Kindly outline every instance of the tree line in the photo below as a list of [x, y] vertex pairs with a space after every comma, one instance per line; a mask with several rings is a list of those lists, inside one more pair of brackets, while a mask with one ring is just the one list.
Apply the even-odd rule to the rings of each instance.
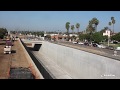
[[11, 31], [11, 33], [16, 34], [16, 33], [20, 33], [24, 35], [31, 34], [31, 35], [35, 35], [43, 37], [44, 35], [44, 31]]
[[3, 39], [5, 37], [3, 36], [7, 36], [8, 32], [6, 28], [0, 28], [0, 39]]
[[[103, 32], [105, 32], [105, 30], [109, 29], [110, 30], [112, 34], [114, 34], [114, 26], [115, 22], [116, 22], [114, 17], [111, 17], [111, 21], [109, 22], [108, 23], [109, 26], [113, 26], [113, 27], [112, 31], [111, 28], [107, 27], [103, 27], [105, 28], [100, 31], [97, 31], [97, 26], [98, 26], [100, 22], [99, 21], [96, 17], [92, 18], [88, 23], [88, 24], [86, 28], [87, 29], [81, 32], [83, 33], [79, 33], [80, 25], [79, 23], [76, 23], [76, 25], [70, 25], [70, 22], [66, 22], [65, 27], [66, 28], [68, 37], [69, 37], [69, 31], [71, 27], [72, 33], [74, 33], [74, 30], [76, 27], [77, 31], [77, 32], [79, 36], [79, 40], [83, 40], [82, 41], [86, 39], [86, 40], [90, 41], [88, 42], [94, 41], [98, 43], [102, 41], [107, 41], [108, 37], [107, 39], [107, 36], [103, 36]], [[111, 40], [116, 39], [114, 40], [119, 40], [120, 37], [119, 34], [116, 34], [116, 35], [112, 35]]]

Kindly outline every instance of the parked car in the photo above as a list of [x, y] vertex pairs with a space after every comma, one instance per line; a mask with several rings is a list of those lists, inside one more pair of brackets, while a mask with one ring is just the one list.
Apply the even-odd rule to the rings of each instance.
[[6, 46], [13, 46], [13, 42], [9, 40], [6, 40]]
[[84, 45], [84, 43], [80, 42], [77, 43], [80, 45]]
[[93, 43], [92, 42], [93, 47], [104, 48], [105, 48], [107, 47], [101, 44]]
[[107, 46], [106, 49], [114, 50], [114, 47], [112, 46]]
[[118, 41], [113, 41], [113, 44], [118, 44]]
[[5, 46], [4, 51], [4, 53], [8, 53], [11, 54], [11, 46]]
[[89, 46], [89, 43], [87, 42], [85, 42], [84, 45]]
[[96, 43], [92, 43], [93, 48], [94, 47], [97, 47], [99, 45]]
[[117, 47], [116, 50], [120, 50], [120, 47]]
[[100, 48], [105, 48], [107, 47], [101, 44], [100, 46], [98, 43], [97, 47]]
[[72, 42], [73, 44], [77, 44], [79, 42], [74, 42], [76, 41]]

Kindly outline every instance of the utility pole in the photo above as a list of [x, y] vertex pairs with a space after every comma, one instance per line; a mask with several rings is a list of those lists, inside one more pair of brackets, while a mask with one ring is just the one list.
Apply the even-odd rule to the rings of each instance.
[[110, 34], [110, 30], [107, 31], [108, 39], [108, 46], [109, 46]]
[[109, 45], [109, 35], [108, 37], [108, 47]]

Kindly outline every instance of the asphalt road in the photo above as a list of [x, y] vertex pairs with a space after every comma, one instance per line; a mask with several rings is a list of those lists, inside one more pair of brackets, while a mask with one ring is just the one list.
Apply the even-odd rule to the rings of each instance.
[[[84, 45], [74, 44], [71, 42], [64, 42], [60, 41], [59, 43], [62, 43], [72, 45], [85, 48], [91, 49], [98, 50], [102, 52], [103, 52], [113, 55], [114, 51], [114, 50], [105, 49], [101, 48], [88, 46]], [[117, 54], [120, 55], [120, 51], [117, 51]]]

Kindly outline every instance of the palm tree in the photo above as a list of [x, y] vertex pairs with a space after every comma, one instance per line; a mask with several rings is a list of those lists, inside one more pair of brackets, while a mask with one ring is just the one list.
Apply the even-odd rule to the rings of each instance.
[[115, 20], [112, 20], [113, 28], [113, 34], [114, 32], [114, 28]]
[[113, 34], [114, 32], [114, 27], [115, 21], [114, 17], [111, 17], [112, 22], [113, 26]]
[[99, 24], [99, 20], [96, 18], [94, 18], [91, 20], [92, 24], [96, 25], [95, 26], [95, 30], [97, 33], [97, 25]]
[[95, 32], [95, 28], [91, 25], [88, 25], [88, 29], [89, 33], [91, 33]]
[[111, 17], [111, 20], [114, 20], [114, 17]]
[[93, 24], [95, 25], [94, 19], [90, 20], [88, 25], [86, 29], [86, 32], [89, 33], [90, 37], [90, 41], [91, 43], [92, 36], [95, 31], [95, 27], [94, 29]]
[[78, 22], [76, 25], [77, 30], [78, 28], [78, 34], [79, 32], [80, 24]]
[[87, 27], [86, 31], [89, 33], [91, 33], [95, 32], [95, 28], [93, 26], [93, 20], [91, 20], [90, 19], [89, 24]]
[[74, 31], [74, 27], [75, 29], [74, 25], [71, 25], [72, 34]]
[[67, 34], [69, 37], [69, 32], [70, 24], [69, 26], [70, 22], [66, 22], [66, 26], [65, 26], [67, 30]]
[[107, 23], [109, 24], [110, 27], [112, 23], [111, 22]]
[[90, 20], [89, 23], [89, 25], [92, 25], [92, 20]]

